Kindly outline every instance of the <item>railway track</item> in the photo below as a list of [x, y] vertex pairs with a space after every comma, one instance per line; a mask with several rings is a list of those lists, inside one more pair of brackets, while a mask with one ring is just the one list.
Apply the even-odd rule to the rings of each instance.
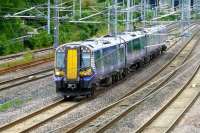
[[198, 68], [192, 76], [190, 80], [181, 88], [179, 92], [174, 95], [168, 103], [163, 106], [148, 120], [141, 126], [135, 131], [138, 133], [142, 132], [146, 133], [151, 132], [161, 133], [166, 132], [164, 133], [171, 131], [173, 128], [179, 121], [193, 104], [199, 96], [200, 95], [200, 91], [198, 87], [200, 78], [199, 65]]
[[33, 73], [23, 76], [19, 77], [9, 80], [1, 81], [0, 84], [0, 91], [1, 91], [12, 88], [13, 87], [14, 87], [27, 83], [31, 82], [44, 78], [48, 77], [53, 75], [53, 68], [51, 68], [37, 72]]
[[[20, 53], [6, 56], [1, 56], [0, 58], [0, 62], [5, 61], [11, 60], [24, 56], [25, 52]], [[44, 52], [50, 51], [54, 48], [51, 47], [49, 48], [45, 48], [37, 50], [30, 51], [34, 54]]]
[[[124, 99], [126, 100], [116, 106], [115, 105], [115, 109], [111, 108], [110, 110], [105, 112], [99, 116], [95, 116], [98, 118], [96, 118], [92, 121], [88, 121], [86, 125], [84, 127], [71, 130], [65, 132], [93, 132], [100, 133], [105, 131], [115, 124], [118, 121], [124, 117], [129, 113], [140, 107], [140, 105], [144, 104], [146, 102], [151, 99], [154, 99], [154, 96], [163, 90], [165, 86], [162, 87], [160, 89], [160, 87], [152, 92], [153, 93], [150, 93], [146, 96], [133, 104], [130, 101], [130, 100], [134, 100], [129, 97], [129, 99]], [[192, 79], [195, 74], [199, 69], [199, 67], [200, 65], [198, 61], [198, 68], [194, 71], [192, 76], [187, 83], [192, 80]], [[186, 75], [182, 74], [178, 77], [184, 76]], [[177, 95], [179, 94], [182, 90], [181, 90]], [[115, 114], [112, 113], [115, 111]], [[137, 131], [135, 132], [140, 132], [141, 131]], [[148, 106], [147, 104], [146, 106]], [[134, 132], [136, 131], [132, 131]]]
[[11, 67], [0, 69], [0, 75], [10, 72], [15, 71], [20, 69], [24, 69], [40, 65], [46, 63], [51, 62], [55, 59], [53, 57], [49, 57], [47, 58], [41, 59], [30, 62], [29, 63], [21, 64]]
[[[167, 47], [167, 51], [168, 50], [174, 46], [175, 46], [175, 44], [181, 40], [181, 37], [176, 38], [172, 37], [173, 38], [170, 38], [174, 40], [175, 38], [175, 41], [171, 43], [173, 44], [169, 44]], [[191, 30], [195, 28], [196, 24], [192, 24], [191, 26], [186, 28], [185, 30]], [[168, 32], [171, 33], [176, 30], [177, 30], [177, 27], [173, 28], [173, 29]]]
[[11, 132], [19, 132], [23, 133], [30, 131], [47, 122], [55, 119], [59, 117], [73, 109], [82, 104], [85, 102], [84, 100], [80, 102], [76, 102], [74, 101], [70, 102], [66, 102], [63, 98], [61, 98], [56, 101], [55, 102], [40, 109], [27, 115], [17, 119], [17, 120], [11, 122], [0, 127], [0, 132], [6, 132], [4, 133]]
[[[199, 40], [198, 35], [199, 37], [200, 32], [196, 32], [195, 36], [189, 40], [187, 44], [180, 49], [174, 57], [159, 70], [156, 74], [151, 77], [146, 81], [142, 83], [133, 91], [132, 91], [118, 101], [102, 109], [87, 116], [69, 124], [68, 124], [61, 128], [56, 129], [55, 131], [62, 130], [69, 132], [84, 131], [82, 130], [100, 132], [104, 131], [125, 115], [132, 110], [139, 104], [144, 101], [147, 97], [151, 95], [162, 86], [166, 85], [168, 83], [181, 67], [178, 67], [182, 64], [187, 60], [196, 44]], [[138, 101], [134, 104], [129, 104], [130, 98], [134, 96], [139, 89], [140, 91], [143, 87], [143, 89], [147, 88], [151, 88], [149, 92], [144, 96], [143, 95], [143, 99]], [[104, 122], [106, 123], [99, 123], [97, 122], [102, 120], [106, 121]], [[110, 116], [114, 116], [111, 119]], [[169, 70], [171, 71], [169, 74]], [[163, 76], [165, 77], [163, 80]], [[197, 41], [192, 41], [195, 40]]]
[[[27, 132], [34, 129], [43, 124], [58, 117], [67, 112], [78, 106], [83, 103], [84, 103], [84, 101], [76, 103], [72, 102], [63, 103], [63, 99], [62, 99], [58, 101], [37, 111], [32, 113], [17, 120], [5, 125], [1, 127], [0, 126], [0, 131], [5, 132], [11, 131], [20, 132]], [[35, 120], [35, 118], [45, 118], [41, 120]], [[132, 94], [127, 94], [124, 98], [128, 96]], [[48, 117], [42, 117], [42, 115], [46, 116], [50, 116]], [[30, 125], [26, 127], [23, 126], [26, 125]], [[145, 83], [144, 84], [140, 86], [140, 87], [144, 85]], [[56, 112], [55, 109], [58, 109]], [[52, 115], [47, 115], [47, 114], [51, 114]], [[47, 113], [50, 112], [52, 113]], [[146, 82], [148, 82], [147, 80]]]

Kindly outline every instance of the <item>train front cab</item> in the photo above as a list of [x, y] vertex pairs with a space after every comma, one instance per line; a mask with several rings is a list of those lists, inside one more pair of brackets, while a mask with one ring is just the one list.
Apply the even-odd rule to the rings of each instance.
[[95, 74], [93, 69], [91, 66], [91, 58], [92, 54], [89, 48], [78, 45], [71, 47], [70, 46], [66, 47], [65, 47], [63, 52], [57, 50], [55, 57], [55, 65], [54, 80], [56, 84], [56, 89], [57, 93], [61, 93], [64, 97], [73, 97], [83, 95], [90, 96], [88, 95], [93, 95], [94, 91], [94, 87], [92, 83], [94, 82]]

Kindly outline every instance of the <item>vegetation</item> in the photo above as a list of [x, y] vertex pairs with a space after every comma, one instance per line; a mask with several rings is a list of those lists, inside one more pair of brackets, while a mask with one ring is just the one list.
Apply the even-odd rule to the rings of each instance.
[[0, 104], [0, 112], [3, 112], [8, 110], [12, 108], [17, 108], [26, 103], [31, 101], [33, 99], [30, 97], [29, 97], [22, 99], [18, 98], [6, 101], [7, 102], [1, 103]]
[[[4, 0], [4, 2], [1, 2], [0, 7], [0, 18], [1, 16], [0, 23], [0, 56], [3, 55], [11, 54], [29, 50], [52, 46], [53, 42], [53, 20], [52, 18], [51, 27], [51, 35], [48, 35], [47, 31], [45, 29], [35, 30], [39, 27], [46, 25], [46, 20], [33, 20], [29, 19], [11, 18], [3, 18], [3, 16], [15, 13], [34, 6], [37, 5], [43, 4], [47, 2], [47, 0], [11, 0]], [[60, 26], [60, 33], [59, 38], [60, 43], [65, 43], [73, 41], [82, 40], [83, 40], [90, 37], [95, 35], [99, 35], [103, 33], [105, 33], [107, 26], [104, 24], [98, 25], [100, 24], [76, 24], [64, 22], [61, 21]], [[105, 1], [106, 0], [83, 0], [83, 5], [84, 11], [82, 15], [83, 16], [87, 16], [91, 14], [91, 11], [86, 9], [90, 6], [98, 4], [99, 5], [103, 5]], [[33, 37], [28, 37], [24, 39], [20, 39], [18, 38], [26, 35], [31, 32], [35, 32], [35, 31], [40, 34], [33, 35]], [[95, 17], [95, 21], [99, 21], [101, 17], [96, 18]], [[77, 14], [77, 19], [79, 16], [77, 12]], [[63, 2], [65, 1], [69, 1], [67, 0], [63, 0]], [[50, 1], [53, 3], [53, 0]], [[53, 15], [53, 10], [52, 13]]]
[[[4, 0], [0, 5], [0, 18], [1, 16], [0, 23], [0, 56], [5, 55], [16, 53], [24, 51], [36, 49], [40, 48], [49, 47], [53, 45], [53, 17], [51, 23], [51, 35], [49, 35], [45, 29], [37, 29], [38, 27], [45, 26], [47, 23], [45, 19], [33, 20], [35, 19], [15, 18], [4, 18], [3, 16], [11, 14], [11, 15], [15, 13], [31, 7], [47, 3], [47, 0]], [[60, 22], [59, 33], [59, 40], [60, 44], [69, 42], [74, 41], [83, 40], [89, 38], [93, 36], [100, 36], [107, 33], [107, 23], [95, 24], [86, 24], [80, 23], [78, 24], [70, 23], [64, 20]], [[89, 6], [97, 6], [94, 8], [98, 8], [99, 11], [105, 8], [105, 4], [112, 0], [82, 0], [83, 11], [82, 16], [83, 17], [90, 15], [95, 11]], [[89, 19], [95, 21], [107, 21], [102, 19], [102, 17], [106, 19], [107, 15], [99, 15]], [[141, 20], [139, 11], [133, 14], [135, 19], [135, 24]], [[153, 16], [152, 10], [148, 10], [146, 16], [149, 21]], [[24, 39], [18, 38], [26, 35], [31, 32], [34, 33], [39, 33], [30, 37], [22, 38]], [[174, 16], [170, 16], [161, 20], [175, 20]], [[124, 26], [121, 21], [119, 24], [119, 29], [120, 31], [124, 29]], [[79, 11], [77, 10], [75, 18], [79, 18]], [[123, 20], [124, 15], [119, 16], [119, 20]], [[67, 15], [60, 11], [61, 16]], [[72, 0], [62, 0], [62, 2], [70, 1]], [[141, 0], [136, 0], [137, 5]], [[78, 1], [76, 6], [79, 9]], [[29, 13], [24, 15], [29, 15], [34, 12]], [[71, 14], [67, 14], [69, 18]], [[51, 0], [51, 1], [53, 5], [53, 0]], [[53, 16], [53, 11], [51, 13]]]
[[26, 51], [22, 58], [21, 58], [7, 62], [3, 63], [0, 64], [0, 69], [6, 69], [12, 67], [19, 66], [17, 65], [22, 65], [28, 63], [33, 62], [37, 60], [37, 61], [39, 60], [48, 59], [54, 57], [54, 54], [53, 53], [49, 53], [43, 56], [42, 56], [35, 58], [30, 50], [29, 50], [27, 51]]
[[7, 110], [13, 107], [18, 107], [24, 103], [21, 99], [14, 99], [16, 100], [11, 100], [6, 102], [2, 104], [0, 104], [0, 112], [6, 111]]

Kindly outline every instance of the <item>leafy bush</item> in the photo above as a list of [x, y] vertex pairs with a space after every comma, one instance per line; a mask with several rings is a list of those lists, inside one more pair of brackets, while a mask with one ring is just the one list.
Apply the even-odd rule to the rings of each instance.
[[24, 61], [31, 61], [33, 58], [33, 53], [29, 50], [24, 54], [23, 59], [24, 57]]
[[90, 6], [95, 5], [96, 1], [97, 0], [82, 0], [82, 3], [84, 8], [88, 8]]
[[[10, 54], [16, 53], [29, 50], [52, 46], [53, 44], [53, 20], [51, 23], [51, 35], [47, 35], [47, 31], [42, 30], [38, 30], [39, 35], [34, 35], [33, 37], [29, 38], [17, 39], [17, 38], [22, 36], [27, 35], [28, 32], [32, 32], [37, 28], [46, 25], [46, 20], [18, 19], [19, 18], [5, 19], [6, 18], [0, 19], [0, 55], [0, 56]], [[95, 35], [101, 35], [106, 33], [107, 31], [107, 25], [105, 24], [78, 24], [66, 23], [68, 22], [62, 23], [63, 22], [60, 23], [59, 40], [60, 44], [69, 42], [73, 41], [84, 40], [91, 37]], [[17, 0], [4, 0], [4, 2], [1, 2], [0, 7], [0, 15], [2, 16], [15, 13], [39, 4], [48, 2], [45, 0], [33, 0], [29, 1]], [[97, 3], [101, 6], [103, 6], [105, 1], [110, 1], [108, 0], [82, 0], [83, 8], [87, 8], [94, 5], [98, 2], [103, 2], [101, 3]], [[91, 14], [91, 10], [87, 9], [84, 9], [82, 16], [83, 17], [87, 16]], [[102, 20], [102, 16], [98, 16], [98, 17], [91, 18], [90, 20], [95, 21], [101, 21]], [[76, 17], [80, 18], [79, 17], [78, 14]], [[50, 1], [53, 2], [53, 0]], [[77, 5], [78, 7], [78, 2]]]
[[24, 44], [26, 48], [37, 49], [35, 48], [40, 48], [44, 47], [51, 46], [53, 42], [53, 40], [52, 36], [48, 35], [46, 31], [41, 32], [40, 34], [36, 35], [33, 37], [28, 40], [30, 41], [26, 41], [28, 42]]

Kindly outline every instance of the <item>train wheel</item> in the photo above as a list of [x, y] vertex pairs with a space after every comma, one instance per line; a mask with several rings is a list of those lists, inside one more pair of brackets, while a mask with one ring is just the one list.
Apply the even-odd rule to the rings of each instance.
[[162, 55], [162, 50], [159, 51], [160, 55]]
[[90, 97], [94, 98], [96, 95], [96, 87], [94, 85], [91, 89], [91, 92]]
[[144, 59], [144, 63], [147, 64], [151, 63], [150, 62], [150, 61], [149, 57], [145, 57]]
[[56, 92], [60, 92], [62, 89], [62, 88], [61, 84], [57, 83], [56, 84]]
[[129, 72], [135, 72], [137, 69], [137, 63], [133, 63], [135, 64], [131, 65], [129, 70], [131, 71]]
[[140, 62], [137, 62], [136, 65], [136, 69], [139, 69], [141, 66]]
[[128, 69], [124, 69], [122, 73], [121, 74], [121, 79], [125, 78], [126, 77], [128, 73]]
[[115, 76], [115, 82], [118, 82], [120, 80], [119, 73], [118, 71]]
[[112, 83], [113, 85], [116, 81], [116, 75], [114, 73], [112, 76]]
[[118, 75], [118, 81], [122, 80], [122, 72], [119, 72]]
[[156, 56], [160, 56], [160, 51], [159, 49], [156, 53]]
[[153, 60], [153, 54], [150, 55], [150, 60]]

